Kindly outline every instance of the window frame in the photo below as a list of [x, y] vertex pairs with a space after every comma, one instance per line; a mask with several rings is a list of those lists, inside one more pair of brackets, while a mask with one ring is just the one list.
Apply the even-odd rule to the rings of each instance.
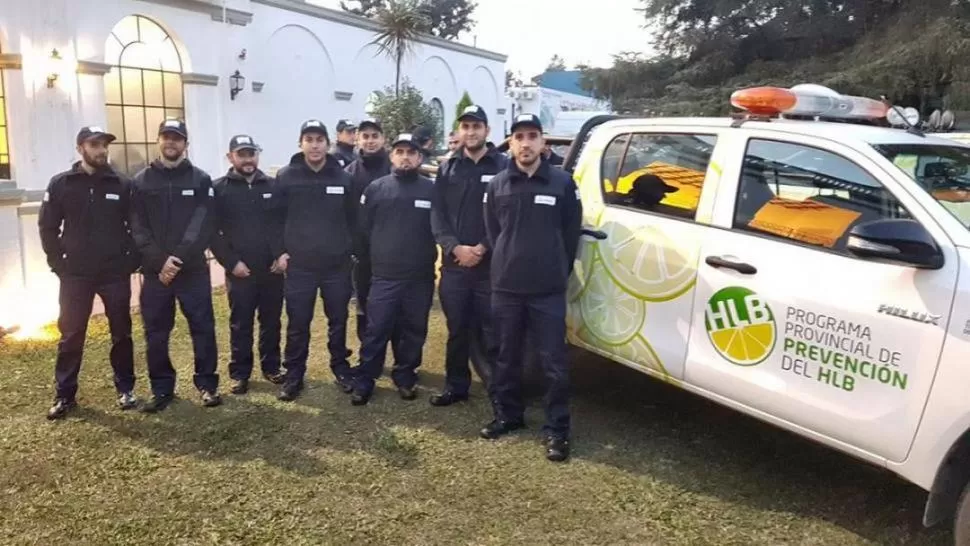
[[883, 191], [888, 192], [907, 213], [910, 219], [919, 223], [930, 235], [939, 247], [943, 247], [939, 240], [918, 216], [885, 184], [884, 180], [871, 169], [867, 169], [845, 154], [817, 144], [760, 135], [746, 135], [739, 160], [740, 164], [734, 194], [728, 194], [732, 200], [730, 211], [730, 224], [726, 226], [711, 226], [734, 233], [780, 243], [794, 245], [802, 248], [863, 262], [874, 263], [872, 260], [856, 256], [846, 251], [812, 244], [788, 237], [773, 234], [765, 231], [735, 226], [735, 222], [739, 197], [743, 188], [744, 162], [753, 141], [763, 141], [811, 148], [834, 155], [855, 166], [875, 180], [879, 184]]
[[707, 191], [712, 191], [707, 184], [707, 174], [714, 159], [717, 147], [723, 136], [722, 132], [714, 128], [706, 128], [702, 131], [690, 131], [683, 127], [671, 128], [672, 130], [658, 127], [647, 130], [625, 130], [612, 136], [604, 148], [600, 159], [599, 172], [600, 170], [599, 185], [604, 207], [631, 211], [656, 217], [701, 225], [709, 225], [698, 221], [698, 212], [700, 208], [695, 209], [693, 218], [680, 217], [635, 207], [628, 205], [613, 203], [608, 198], [603, 182], [606, 178], [604, 166], [608, 151], [615, 141], [626, 136], [627, 140], [612, 179], [617, 183], [634, 138], [639, 135], [680, 136], [709, 137], [714, 139], [714, 143], [705, 173], [705, 182], [701, 189], [701, 196]]
[[6, 172], [0, 167], [0, 180], [12, 180], [14, 175], [14, 170], [10, 147], [9, 118], [7, 106], [7, 97], [5, 91], [4, 69], [0, 69], [0, 117], [3, 121], [0, 125], [0, 131], [6, 144], [6, 151], [0, 155], [6, 158], [6, 163], [0, 162], [0, 165], [6, 165]]
[[[105, 59], [112, 69], [103, 76], [106, 88], [104, 104], [109, 128], [112, 116], [107, 114], [113, 109], [120, 110], [120, 129], [110, 128], [118, 138], [112, 145], [123, 160], [125, 164], [115, 164], [116, 168], [129, 175], [136, 174], [130, 168], [129, 146], [143, 147], [146, 152], [145, 165], [149, 164], [154, 156], [153, 147], [157, 145], [157, 141], [150, 139], [157, 129], [148, 126], [148, 115], [150, 110], [161, 110], [163, 120], [172, 118], [167, 112], [174, 110], [181, 111], [180, 119], [184, 120], [186, 111], [185, 88], [182, 78], [184, 74], [184, 61], [172, 35], [161, 25], [152, 19], [141, 14], [129, 14], [117, 21], [109, 33], [106, 41], [115, 40], [120, 47], [116, 59]], [[130, 66], [123, 63], [125, 52], [133, 45], [144, 44], [142, 24], [153, 25], [163, 34], [174, 50], [178, 63], [179, 72], [164, 69], [161, 63], [157, 69], [138, 66]], [[132, 108], [140, 110], [140, 122], [145, 128], [145, 141], [129, 140], [127, 110]], [[147, 98], [146, 73], [157, 74], [160, 80], [161, 105], [149, 105]], [[138, 71], [140, 99], [136, 98], [132, 101], [125, 98], [125, 71]], [[135, 18], [136, 37], [125, 43], [115, 32], [127, 18]], [[166, 83], [166, 75], [172, 75], [178, 77], [178, 89], [180, 97], [180, 106], [170, 105]], [[108, 78], [115, 78], [118, 89], [118, 102], [109, 101], [107, 90]]]

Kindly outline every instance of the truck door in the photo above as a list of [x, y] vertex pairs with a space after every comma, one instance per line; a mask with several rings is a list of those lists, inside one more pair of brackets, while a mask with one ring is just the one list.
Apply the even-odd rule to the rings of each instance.
[[[601, 242], [584, 236], [569, 291], [569, 334], [571, 342], [663, 379], [676, 381], [682, 378], [692, 311], [700, 243], [709, 227], [695, 221], [701, 203], [718, 129], [705, 133], [657, 128], [616, 135], [603, 147], [598, 166], [587, 165], [578, 175], [588, 224], [607, 235]], [[705, 203], [713, 203], [711, 189]]]
[[[726, 171], [715, 206], [714, 228], [703, 241], [686, 369], [686, 382], [787, 423], [792, 430], [813, 432], [824, 441], [851, 446], [893, 461], [904, 460], [911, 444], [937, 367], [955, 287], [958, 266], [954, 247], [939, 227], [888, 172], [862, 153], [832, 141], [797, 136], [797, 141], [774, 140], [776, 133], [752, 133], [731, 181]], [[857, 258], [846, 250], [849, 229], [861, 223], [887, 218], [914, 219], [924, 226], [944, 252], [945, 265], [936, 271]]]

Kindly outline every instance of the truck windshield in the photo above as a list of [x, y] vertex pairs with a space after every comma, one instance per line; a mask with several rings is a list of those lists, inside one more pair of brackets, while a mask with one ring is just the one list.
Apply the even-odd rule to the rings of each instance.
[[958, 146], [907, 144], [881, 144], [873, 147], [916, 182], [961, 222], [966, 227], [970, 228], [970, 148]]

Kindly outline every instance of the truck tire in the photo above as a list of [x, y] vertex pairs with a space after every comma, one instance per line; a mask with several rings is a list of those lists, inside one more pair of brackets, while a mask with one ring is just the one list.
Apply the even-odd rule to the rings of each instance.
[[955, 546], [970, 546], [970, 482], [964, 488], [957, 505], [954, 517], [954, 542]]

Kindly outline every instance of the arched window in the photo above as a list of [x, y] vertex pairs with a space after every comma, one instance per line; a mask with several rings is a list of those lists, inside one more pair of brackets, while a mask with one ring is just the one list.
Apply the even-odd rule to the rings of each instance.
[[4, 89], [3, 70], [0, 68], [0, 179], [11, 179], [11, 169], [8, 142], [7, 126]]
[[111, 146], [111, 159], [116, 168], [129, 174], [135, 174], [156, 156], [157, 128], [166, 118], [184, 118], [184, 99], [181, 75], [182, 62], [172, 38], [156, 23], [142, 16], [132, 15], [124, 18], [114, 27], [106, 42], [106, 63], [114, 66], [104, 77], [108, 127], [119, 139]]
[[443, 103], [437, 98], [432, 98], [430, 104], [436, 119], [436, 126], [434, 129], [435, 133], [434, 142], [435, 146], [439, 149], [444, 148], [446, 142], [444, 130], [444, 115], [445, 115]]

